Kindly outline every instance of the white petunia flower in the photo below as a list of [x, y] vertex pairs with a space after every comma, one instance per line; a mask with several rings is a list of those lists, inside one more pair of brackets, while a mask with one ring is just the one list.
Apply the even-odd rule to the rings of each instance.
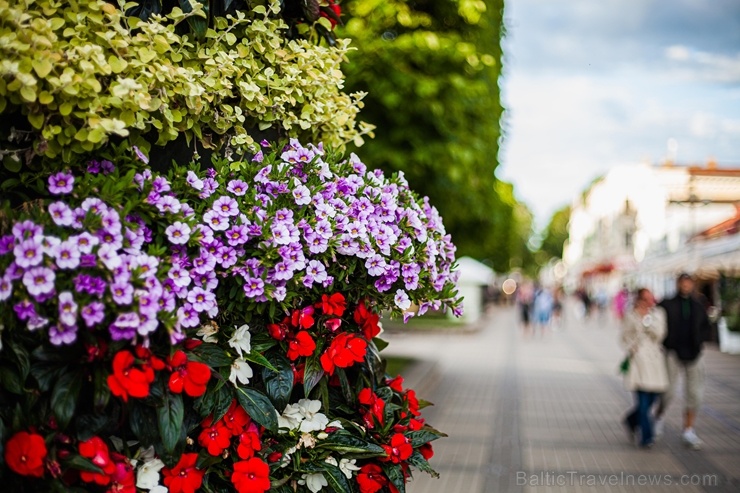
[[312, 473], [310, 474], [303, 474], [302, 479], [298, 481], [298, 484], [303, 485], [305, 484], [312, 493], [316, 493], [322, 489], [323, 487], [329, 485], [326, 479], [322, 473]]
[[229, 377], [229, 381], [236, 386], [238, 387], [237, 380], [243, 385], [249, 384], [249, 380], [253, 375], [253, 371], [249, 365], [245, 360], [241, 358], [237, 358], [231, 365], [231, 372]]
[[229, 340], [229, 345], [237, 351], [240, 357], [250, 353], [251, 349], [251, 336], [248, 325], [244, 324], [235, 331], [233, 335]]
[[164, 463], [159, 459], [155, 458], [146, 462], [138, 469], [136, 487], [147, 490], [152, 490], [159, 485], [160, 476], [159, 471], [164, 467]]

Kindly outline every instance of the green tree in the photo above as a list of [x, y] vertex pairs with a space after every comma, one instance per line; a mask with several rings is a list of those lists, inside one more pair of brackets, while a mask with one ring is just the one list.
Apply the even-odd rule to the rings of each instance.
[[555, 258], [562, 258], [564, 244], [568, 237], [568, 229], [571, 212], [571, 208], [568, 204], [555, 212], [552, 216], [549, 223], [545, 229], [543, 235], [543, 240], [539, 250], [543, 252], [547, 255], [546, 261]]
[[444, 217], [446, 226], [458, 248], [458, 254], [493, 260], [496, 270], [508, 269], [512, 253], [510, 235], [519, 233], [515, 211], [517, 204], [510, 190], [494, 177], [501, 135], [500, 120], [502, 111], [498, 82], [501, 65], [501, 47], [503, 1], [443, 0], [350, 0], [342, 3], [346, 25], [341, 35], [352, 37], [355, 48], [345, 68], [348, 92], [358, 91], [367, 92], [362, 118], [376, 126], [376, 136], [362, 147], [362, 156], [366, 161], [389, 172], [403, 171], [414, 190], [428, 196]]

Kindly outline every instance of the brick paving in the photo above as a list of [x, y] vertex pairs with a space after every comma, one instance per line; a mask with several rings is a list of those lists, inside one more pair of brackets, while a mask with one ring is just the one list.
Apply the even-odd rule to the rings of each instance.
[[567, 308], [560, 328], [543, 336], [523, 337], [513, 308], [495, 307], [475, 329], [426, 332], [388, 332], [383, 337], [391, 343], [383, 354], [410, 356], [420, 361], [405, 373], [407, 385], [416, 389], [419, 396], [436, 404], [423, 412], [430, 423], [450, 436], [435, 442], [435, 455], [431, 464], [442, 474], [438, 480], [419, 472], [406, 491], [410, 493], [568, 492], [589, 491], [622, 492], [740, 492], [740, 356], [722, 354], [712, 347], [706, 349], [707, 376], [705, 400], [695, 429], [704, 442], [703, 451], [687, 450], [680, 441], [682, 395], [678, 395], [668, 412], [665, 437], [651, 450], [641, 450], [628, 443], [621, 421], [633, 398], [623, 387], [617, 368], [623, 354], [618, 344], [618, 325], [607, 316], [580, 320]]

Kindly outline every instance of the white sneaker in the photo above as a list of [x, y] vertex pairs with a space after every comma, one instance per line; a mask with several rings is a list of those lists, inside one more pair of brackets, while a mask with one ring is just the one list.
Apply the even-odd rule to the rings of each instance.
[[685, 445], [690, 448], [694, 450], [700, 450], [701, 448], [702, 442], [696, 434], [691, 428], [684, 431], [682, 435], [682, 439]]
[[658, 439], [662, 437], [664, 433], [664, 419], [662, 418], [656, 418], [654, 424], [654, 435], [656, 439]]

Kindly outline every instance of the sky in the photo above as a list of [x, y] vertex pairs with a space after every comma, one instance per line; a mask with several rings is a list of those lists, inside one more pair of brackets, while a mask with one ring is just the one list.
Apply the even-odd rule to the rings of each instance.
[[593, 181], [614, 165], [645, 162], [660, 163], [671, 157], [677, 164], [705, 164], [712, 158], [721, 167], [740, 167], [740, 0], [506, 0], [503, 76], [500, 82], [505, 110], [504, 135], [497, 177], [514, 183], [517, 197], [533, 211], [538, 228], [544, 227], [555, 210], [570, 203]]

